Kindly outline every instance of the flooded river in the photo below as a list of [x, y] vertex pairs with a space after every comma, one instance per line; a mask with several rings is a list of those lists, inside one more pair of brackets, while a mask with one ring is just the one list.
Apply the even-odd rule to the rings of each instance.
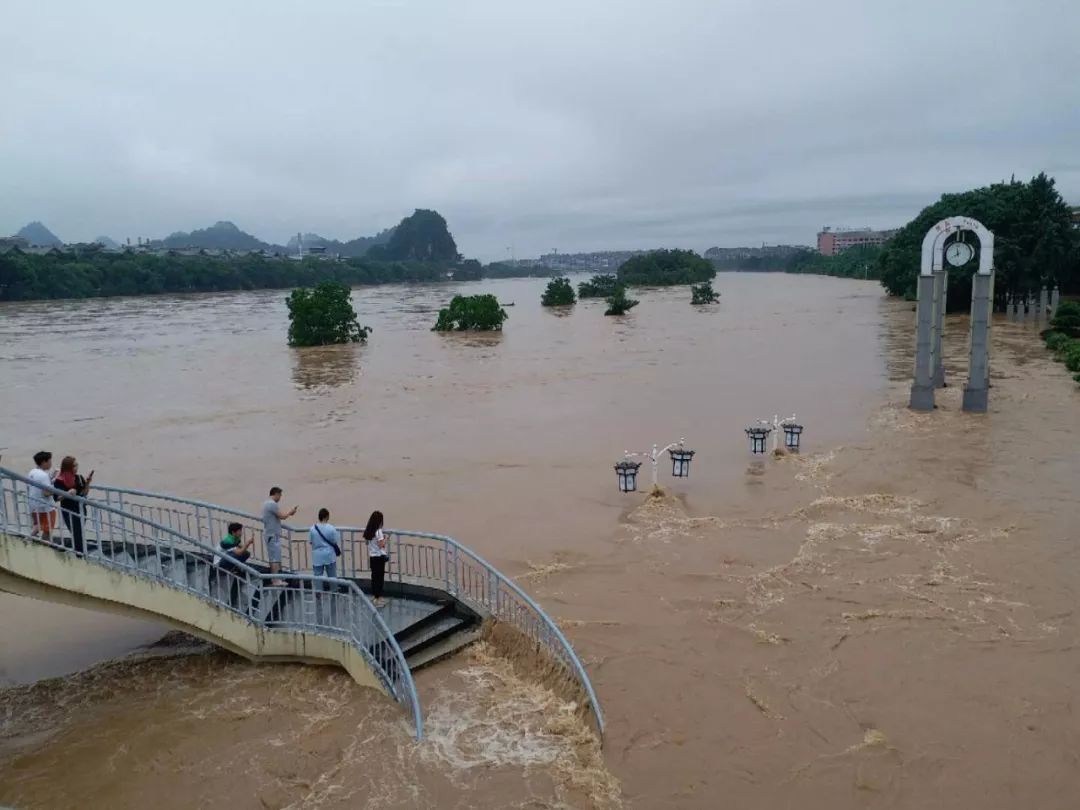
[[[934, 415], [914, 415], [904, 408], [911, 365], [912, 305], [885, 299], [876, 283], [801, 276], [720, 275], [720, 304], [691, 309], [686, 289], [641, 292], [642, 303], [625, 319], [604, 318], [602, 302], [583, 302], [568, 314], [541, 310], [539, 279], [462, 284], [515, 304], [502, 335], [442, 335], [428, 330], [456, 286], [379, 287], [354, 292], [362, 323], [375, 328], [367, 346], [290, 350], [282, 292], [0, 306], [0, 444], [5, 466], [26, 467], [36, 449], [73, 454], [103, 482], [157, 489], [254, 510], [274, 483], [306, 518], [325, 505], [339, 523], [358, 523], [375, 507], [395, 526], [452, 534], [516, 578], [560, 622], [590, 670], [609, 722], [602, 751], [565, 703], [482, 645], [417, 675], [430, 738], [417, 746], [399, 709], [329, 668], [257, 665], [180, 640], [154, 646], [162, 627], [0, 596], [0, 769], [0, 802], [22, 808], [357, 807], [486, 808], [628, 807], [1072, 807], [1080, 779], [1075, 719], [1077, 553], [1075, 541], [1079, 396], [1063, 368], [1047, 360], [1032, 326], [996, 324], [990, 415], [975, 418], [958, 412], [965, 322], [949, 322], [951, 380]], [[618, 493], [612, 465], [622, 453], [682, 438], [696, 451], [691, 479], [675, 483], [662, 467], [663, 499]], [[753, 463], [741, 430], [756, 419], [795, 411], [806, 425], [804, 455]]]

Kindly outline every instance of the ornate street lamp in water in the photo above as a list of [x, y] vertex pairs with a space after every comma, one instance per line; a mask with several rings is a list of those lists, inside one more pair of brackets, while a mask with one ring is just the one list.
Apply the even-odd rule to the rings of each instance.
[[618, 476], [619, 488], [621, 492], [632, 492], [636, 491], [636, 479], [641, 463], [624, 460], [615, 464], [614, 468]]
[[663, 453], [669, 453], [672, 461], [672, 477], [683, 478], [689, 477], [690, 463], [696, 451], [685, 448], [685, 438], [661, 448], [654, 444], [651, 451], [634, 453], [629, 451], [624, 452], [624, 459], [614, 466], [619, 479], [619, 487], [621, 492], [631, 492], [636, 491], [636, 475], [641, 462], [630, 461], [633, 457], [648, 459], [652, 466], [652, 483], [655, 488], [658, 483], [658, 462]]
[[773, 451], [778, 451], [779, 433], [782, 429], [785, 436], [785, 447], [792, 452], [799, 452], [803, 425], [797, 423], [795, 413], [791, 416], [781, 419], [775, 414], [772, 420], [758, 420], [758, 425], [746, 428], [745, 432], [749, 439], [752, 454], [758, 455], [766, 453], [767, 440], [769, 435], [773, 435]]
[[765, 454], [767, 439], [771, 432], [771, 427], [755, 426], [754, 427], [746, 428], [745, 432], [749, 439], [751, 452], [755, 455]]

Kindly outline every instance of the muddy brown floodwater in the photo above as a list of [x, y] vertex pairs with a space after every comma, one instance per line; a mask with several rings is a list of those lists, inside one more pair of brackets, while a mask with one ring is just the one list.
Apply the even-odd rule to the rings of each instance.
[[[875, 283], [795, 276], [721, 275], [717, 306], [691, 310], [685, 290], [647, 291], [630, 318], [604, 318], [596, 301], [564, 315], [539, 309], [539, 280], [463, 285], [516, 303], [501, 336], [436, 335], [428, 330], [448, 287], [384, 287], [355, 292], [362, 322], [375, 327], [369, 346], [290, 351], [285, 345], [284, 295], [276, 292], [0, 307], [0, 442], [5, 464], [26, 467], [35, 449], [74, 453], [105, 482], [154, 488], [254, 509], [274, 483], [307, 515], [326, 505], [345, 524], [381, 507], [392, 525], [454, 534], [518, 580], [561, 623], [591, 673], [609, 722], [602, 751], [569, 705], [483, 644], [417, 675], [429, 739], [416, 745], [400, 709], [330, 668], [252, 664], [181, 638], [150, 646], [161, 627], [0, 597], [0, 756], [0, 802], [20, 808], [717, 808], [1073, 808], [1080, 785], [1080, 730], [1073, 709], [1080, 663], [1076, 621], [1080, 395], [1062, 367], [1048, 360], [1033, 326], [995, 322], [991, 413], [977, 417], [959, 412], [966, 322], [950, 319], [946, 341], [951, 382], [932, 415], [905, 409], [912, 348], [912, 305], [885, 299]], [[617, 493], [612, 465], [620, 453], [683, 437], [697, 452], [691, 477], [655, 499]], [[741, 431], [752, 419], [795, 410], [806, 426], [804, 454], [752, 463]]]

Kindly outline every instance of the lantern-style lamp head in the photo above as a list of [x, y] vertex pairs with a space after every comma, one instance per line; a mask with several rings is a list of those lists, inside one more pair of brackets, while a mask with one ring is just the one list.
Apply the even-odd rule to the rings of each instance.
[[641, 463], [627, 460], [623, 460], [615, 464], [614, 467], [618, 477], [619, 489], [622, 492], [632, 492], [636, 491], [636, 479]]
[[787, 423], [783, 425], [785, 435], [785, 445], [788, 450], [794, 452], [798, 452], [800, 448], [801, 434], [804, 428], [801, 424]]
[[690, 464], [695, 452], [681, 446], [669, 449], [672, 462], [672, 473], [673, 477], [684, 478], [689, 476]]
[[745, 432], [749, 439], [751, 452], [756, 455], [762, 455], [766, 453], [766, 447], [767, 439], [771, 432], [771, 428], [759, 426], [746, 428]]

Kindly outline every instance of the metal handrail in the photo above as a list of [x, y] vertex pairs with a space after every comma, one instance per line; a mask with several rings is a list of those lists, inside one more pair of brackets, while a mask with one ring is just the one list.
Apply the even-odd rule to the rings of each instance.
[[[596, 693], [583, 664], [558, 626], [517, 583], [505, 576], [478, 554], [447, 535], [384, 528], [391, 560], [386, 581], [430, 586], [445, 591], [468, 605], [515, 627], [565, 668], [583, 690], [601, 736], [604, 730], [604, 719]], [[205, 502], [142, 490], [94, 485], [111, 500], [126, 502], [128, 507], [159, 511], [163, 518], [212, 526], [225, 523], [224, 515], [261, 527], [261, 516]], [[370, 570], [362, 528], [336, 526], [341, 537], [342, 556], [339, 561], [339, 570], [346, 576], [355, 578]], [[308, 567], [307, 529], [282, 524], [291, 541], [286, 544], [287, 566], [295, 570]], [[148, 501], [144, 503], [130, 502], [133, 498]], [[255, 549], [263, 550], [257, 541]]]
[[[187, 592], [269, 630], [296, 629], [349, 639], [395, 699], [411, 710], [418, 740], [423, 736], [422, 715], [413, 677], [398, 642], [377, 609], [353, 580], [292, 573], [264, 574], [245, 562], [230, 558], [227, 566], [213, 563], [221, 550], [170, 526], [134, 514], [117, 506], [50, 487], [42, 487], [14, 472], [0, 466], [0, 532], [46, 544], [33, 530], [28, 503], [32, 489], [78, 505], [78, 511], [59, 508], [66, 522], [79, 520], [82, 548], [50, 540], [48, 547], [75, 554], [85, 562], [123, 570]], [[281, 614], [281, 597], [286, 590], [294, 591], [299, 604], [286, 617]], [[139, 565], [139, 554], [146, 558], [152, 545], [157, 564]], [[179, 559], [186, 570], [181, 583], [172, 571]], [[191, 584], [186, 568], [191, 562], [198, 584]], [[103, 544], [112, 545], [113, 555], [102, 554]], [[272, 606], [265, 617], [258, 613], [265, 604]], [[314, 614], [314, 622], [308, 619], [309, 606]], [[58, 538], [62, 537], [59, 526], [54, 530]], [[172, 562], [166, 575], [165, 560]], [[206, 580], [197, 577], [205, 569]], [[115, 492], [116, 488], [94, 487]], [[114, 553], [119, 546], [123, 556]]]

